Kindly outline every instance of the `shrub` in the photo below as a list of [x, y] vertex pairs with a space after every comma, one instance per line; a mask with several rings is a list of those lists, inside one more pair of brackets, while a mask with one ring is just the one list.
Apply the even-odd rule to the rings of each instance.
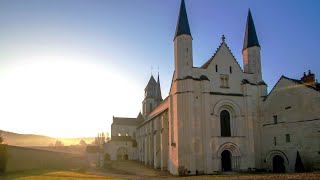
[[7, 145], [3, 143], [4, 141], [3, 137], [0, 134], [0, 173], [4, 173], [6, 169], [7, 161], [8, 163], [8, 158]]

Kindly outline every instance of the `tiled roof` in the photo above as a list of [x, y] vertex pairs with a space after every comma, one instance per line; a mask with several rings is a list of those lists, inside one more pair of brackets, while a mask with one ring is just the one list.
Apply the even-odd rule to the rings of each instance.
[[314, 85], [304, 83], [303, 81], [299, 80], [286, 77], [287, 76], [281, 76], [284, 78], [292, 81], [296, 83], [301, 84], [307, 87], [320, 92], [320, 84], [319, 83], [315, 83]]
[[113, 123], [111, 124], [118, 125], [139, 125], [141, 122], [141, 120], [137, 118], [131, 118], [117, 117], [113, 117]]
[[149, 87], [155, 87], [157, 84], [156, 80], [154, 78], [152, 74], [147, 85], [145, 89], [147, 89]]
[[265, 98], [264, 101], [266, 100], [273, 91], [274, 89], [280, 81], [282, 79], [286, 79], [295, 83], [302, 85], [304, 87], [312, 89], [316, 91], [320, 92], [320, 85], [319, 83], [315, 83], [315, 85], [314, 86], [307, 84], [300, 80], [289, 78], [285, 76], [282, 75], [280, 79], [277, 82], [269, 93]]
[[155, 96], [156, 100], [162, 101], [163, 99], [162, 98], [161, 89], [160, 82], [159, 73], [158, 76], [156, 90], [156, 98]]

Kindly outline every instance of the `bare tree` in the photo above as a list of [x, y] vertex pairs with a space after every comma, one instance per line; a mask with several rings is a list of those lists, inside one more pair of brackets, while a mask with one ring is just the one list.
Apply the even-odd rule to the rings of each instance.
[[82, 146], [85, 146], [86, 144], [87, 143], [83, 140], [82, 140], [78, 143]]
[[60, 147], [65, 145], [60, 141], [60, 140], [56, 140], [55, 145], [56, 147]]
[[106, 132], [106, 142], [107, 142], [111, 140], [109, 132]]

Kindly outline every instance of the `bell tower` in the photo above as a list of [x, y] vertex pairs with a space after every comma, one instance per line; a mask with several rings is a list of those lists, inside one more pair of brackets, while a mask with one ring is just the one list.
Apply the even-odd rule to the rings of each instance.
[[259, 83], [263, 82], [262, 78], [261, 59], [260, 51], [261, 49], [256, 32], [252, 16], [250, 11], [249, 9], [247, 20], [245, 35], [243, 48], [242, 52], [243, 56], [244, 72], [249, 74], [253, 74], [253, 82], [258, 84]]
[[181, 3], [178, 21], [174, 38], [174, 60], [176, 77], [174, 78], [183, 78], [187, 76], [191, 75], [191, 70], [193, 66], [193, 62], [192, 43], [192, 37], [190, 29], [187, 15], [186, 8], [184, 0], [182, 0]]
[[152, 74], [150, 78], [150, 79], [145, 89], [145, 96], [143, 102], [143, 108], [142, 106], [143, 112], [143, 116], [145, 117], [149, 115], [151, 111], [157, 107], [162, 101], [164, 99], [162, 99], [160, 83], [159, 74], [158, 77], [158, 81], [156, 81]]

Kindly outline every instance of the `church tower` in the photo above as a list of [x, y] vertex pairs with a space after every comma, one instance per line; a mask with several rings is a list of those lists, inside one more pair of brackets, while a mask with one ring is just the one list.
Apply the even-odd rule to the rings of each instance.
[[192, 42], [192, 38], [189, 25], [186, 9], [184, 0], [182, 0], [180, 8], [180, 11], [174, 38], [174, 58], [176, 78], [181, 79], [179, 78], [184, 78], [191, 75], [191, 71], [193, 66]]
[[197, 170], [192, 166], [196, 164], [194, 162], [195, 156], [190, 156], [190, 137], [194, 136], [194, 131], [189, 129], [194, 121], [194, 113], [193, 104], [194, 100], [193, 87], [193, 70], [192, 37], [189, 25], [186, 8], [184, 0], [182, 0], [174, 38], [174, 58], [175, 70], [172, 85], [170, 91], [169, 100], [170, 104], [169, 111], [169, 146], [170, 144], [169, 156], [171, 157], [169, 165], [170, 173], [178, 175], [184, 168], [193, 171]]
[[155, 79], [152, 74], [150, 78], [150, 79], [145, 89], [145, 96], [143, 102], [143, 116], [145, 117], [149, 115], [151, 111], [157, 107], [162, 101], [161, 91], [159, 75], [158, 73], [158, 80], [157, 83]]
[[253, 82], [257, 84], [263, 82], [262, 78], [261, 59], [260, 51], [261, 49], [256, 32], [252, 16], [250, 11], [249, 9], [247, 20], [245, 35], [243, 48], [242, 53], [243, 54], [244, 72], [249, 74], [253, 74]]

